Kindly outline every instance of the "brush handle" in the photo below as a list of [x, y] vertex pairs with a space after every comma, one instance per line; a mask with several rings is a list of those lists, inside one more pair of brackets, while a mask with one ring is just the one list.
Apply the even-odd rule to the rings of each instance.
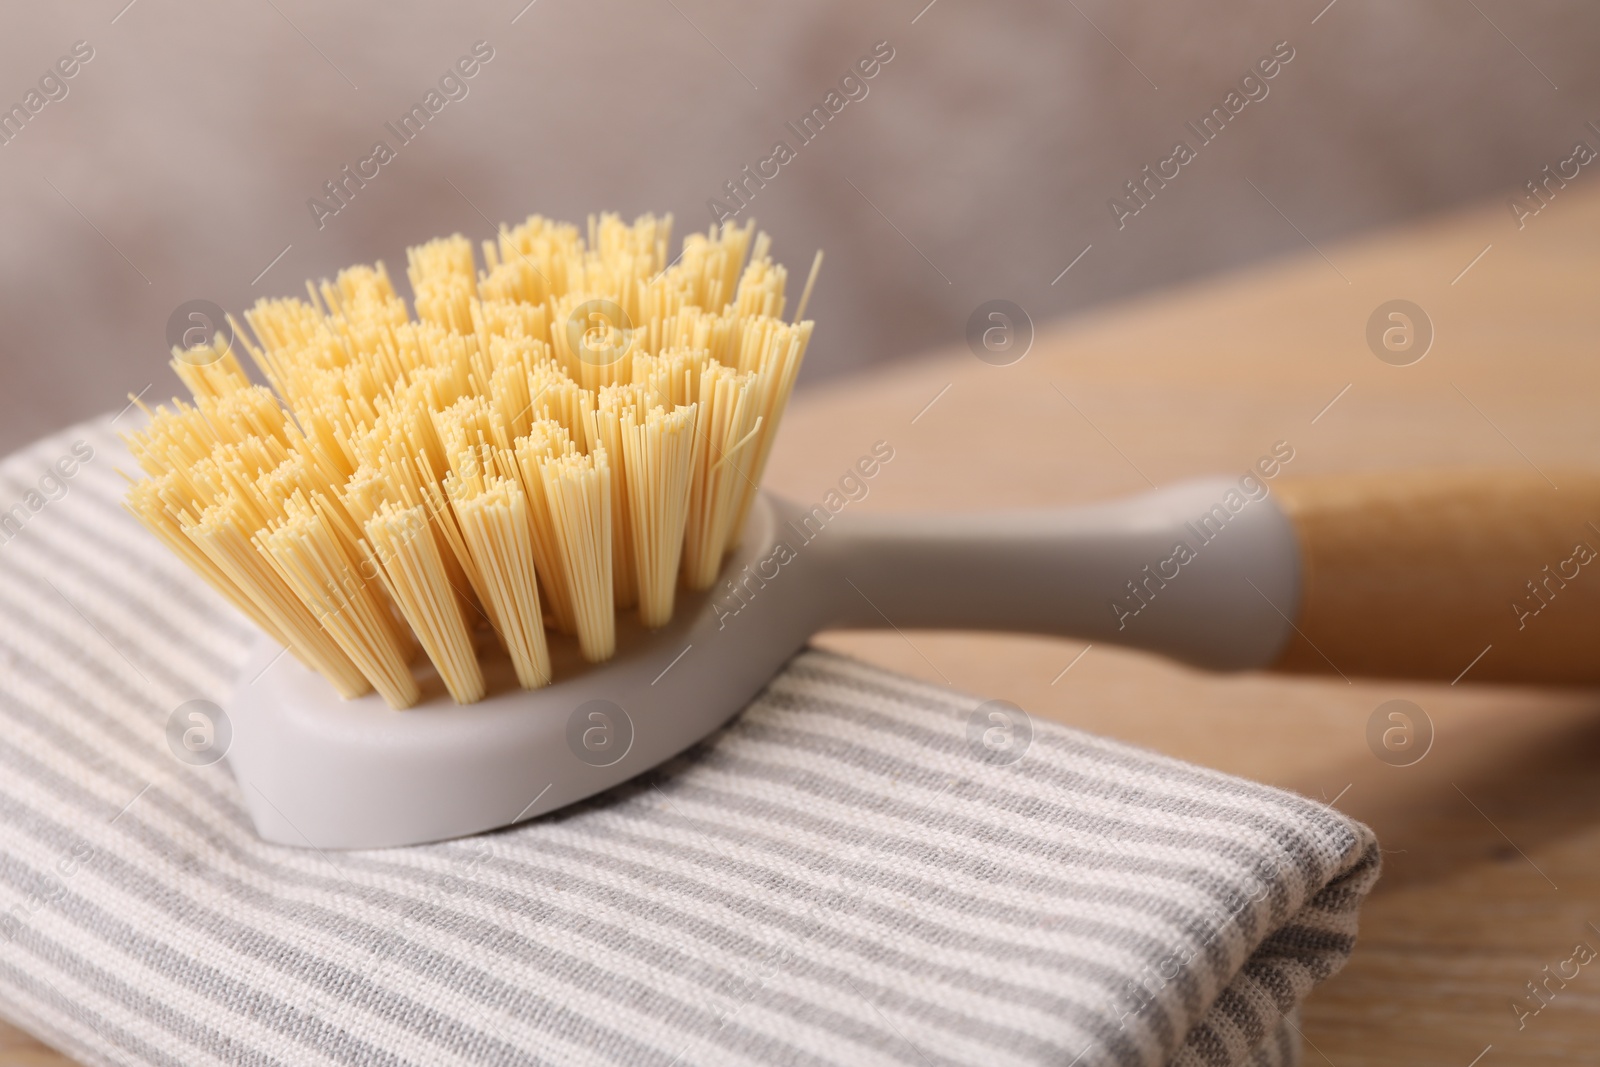
[[987, 629], [1053, 634], [1144, 649], [1212, 669], [1251, 669], [1269, 666], [1284, 647], [1297, 604], [1298, 562], [1293, 528], [1269, 498], [1250, 499], [1232, 479], [1206, 479], [1108, 503], [1053, 510], [924, 516], [842, 514], [831, 519], [820, 506], [806, 512], [777, 500], [780, 531], [815, 574], [811, 599], [824, 607], [817, 627]]
[[1296, 626], [1274, 668], [1294, 672], [1341, 672], [1352, 675], [1578, 684], [1600, 684], [1600, 471], [1549, 471], [1547, 475], [1528, 468], [1503, 471], [1441, 470], [1332, 476], [1281, 482], [1274, 496], [1296, 530], [1301, 560], [1300, 606]]
[[1261, 483], [1212, 478], [1090, 507], [1011, 513], [906, 517], [806, 512], [780, 501], [779, 515], [799, 556], [812, 555], [820, 626], [985, 629], [1048, 633], [1145, 649], [1201, 667], [1428, 679], [1582, 684], [1600, 682], [1600, 472], [1560, 472], [1553, 483], [1533, 470], [1378, 473], [1272, 482], [1267, 496]]

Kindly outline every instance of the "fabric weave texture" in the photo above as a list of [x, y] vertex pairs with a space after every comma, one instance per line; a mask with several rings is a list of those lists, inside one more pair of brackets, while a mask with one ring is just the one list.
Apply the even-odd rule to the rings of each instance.
[[[586, 803], [494, 834], [410, 849], [333, 853], [268, 845], [255, 837], [226, 763], [195, 768], [172, 757], [164, 733], [172, 709], [192, 698], [225, 703], [252, 629], [120, 509], [121, 468], [133, 470], [106, 417], [37, 443], [0, 463], [0, 509], [19, 501], [29, 514], [0, 538], [0, 1013], [86, 1064], [565, 1064], [1216, 1065], [1297, 1063], [1297, 1005], [1347, 960], [1380, 857], [1371, 831], [1323, 804], [1035, 719], [1021, 758], [1000, 759], [970, 722], [981, 701], [827, 653], [803, 652], [727, 728], [669, 764]], [[26, 503], [43, 475], [80, 440], [95, 451], [36, 512]]]

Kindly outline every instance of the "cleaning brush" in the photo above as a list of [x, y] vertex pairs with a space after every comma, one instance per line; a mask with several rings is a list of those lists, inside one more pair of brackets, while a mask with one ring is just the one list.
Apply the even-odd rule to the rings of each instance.
[[785, 322], [787, 272], [770, 258], [768, 235], [727, 223], [687, 237], [677, 258], [667, 262], [672, 217], [599, 215], [586, 231], [535, 216], [483, 243], [481, 270], [468, 240], [458, 235], [409, 248], [406, 261], [415, 315], [409, 314], [382, 264], [350, 267], [296, 299], [263, 299], [230, 327], [268, 385], [253, 384], [228, 340], [173, 351], [172, 366], [193, 398], [145, 410], [149, 425], [125, 438], [145, 476], [128, 489], [128, 509], [224, 597], [347, 700], [375, 690], [392, 709], [408, 708], [422, 698], [413, 663], [421, 652], [457, 703], [474, 703], [489, 693], [481, 660], [497, 645], [510, 659], [518, 685], [532, 690], [554, 681], [550, 641], [572, 639], [589, 663], [615, 655], [617, 612], [633, 612], [652, 630], [671, 621], [678, 587], [705, 591], [739, 539], [813, 328], [802, 316], [822, 259], [818, 252], [793, 319]]
[[[1600, 587], [1575, 576], [1594, 553], [1600, 472], [1556, 470], [1561, 492], [1534, 470], [1423, 471], [1280, 478], [1296, 449], [1282, 440], [1241, 474], [1178, 483], [1126, 500], [1029, 512], [905, 516], [850, 509], [839, 491], [808, 507], [756, 490], [813, 327], [801, 320], [820, 255], [790, 320], [784, 320], [786, 275], [751, 224], [691, 235], [668, 263], [669, 219], [598, 217], [586, 233], [535, 217], [484, 244], [481, 268], [464, 237], [432, 241], [408, 252], [413, 318], [381, 266], [350, 268], [299, 299], [261, 300], [232, 330], [269, 385], [253, 385], [227, 341], [174, 352], [173, 366], [193, 397], [155, 410], [127, 443], [147, 476], [130, 487], [127, 506], [151, 531], [263, 631], [226, 699], [229, 762], [258, 833], [270, 841], [328, 849], [403, 845], [480, 832], [554, 811], [660, 765], [725, 725], [816, 632], [834, 628], [1011, 629], [1142, 649], [1196, 666], [1439, 679], [1600, 684]], [[896, 453], [878, 440], [838, 484], [861, 489]], [[988, 726], [981, 706], [967, 723], [970, 750]], [[938, 726], [929, 743], [959, 744]]]

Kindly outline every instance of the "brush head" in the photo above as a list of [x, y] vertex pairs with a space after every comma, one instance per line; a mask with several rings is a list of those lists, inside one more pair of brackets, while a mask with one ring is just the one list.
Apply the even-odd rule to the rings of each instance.
[[[325, 848], [392, 845], [450, 837], [503, 825], [591, 794], [675, 754], [716, 727], [748, 699], [805, 634], [782, 628], [729, 660], [729, 646], [752, 641], [751, 626], [698, 667], [690, 645], [706, 639], [708, 593], [720, 574], [769, 540], [771, 517], [757, 487], [813, 327], [809, 320], [784, 320], [786, 273], [751, 222], [689, 235], [669, 262], [670, 218], [597, 216], [580, 230], [535, 216], [483, 243], [481, 264], [460, 234], [407, 249], [412, 308], [395, 290], [383, 265], [352, 267], [308, 290], [308, 300], [266, 299], [204, 343], [174, 350], [172, 366], [194, 399], [157, 407], [126, 442], [147, 478], [129, 485], [127, 508], [265, 635], [232, 704], [234, 763], [264, 838]], [[268, 384], [252, 384], [234, 350], [236, 341]], [[800, 300], [802, 312], [821, 260], [819, 254]]]
[[[618, 619], [616, 655], [600, 665], [585, 661], [574, 641], [551, 643], [555, 682], [535, 690], [520, 689], [511, 658], [497, 646], [486, 647], [481, 659], [488, 695], [473, 705], [457, 705], [431, 668], [416, 672], [422, 699], [404, 712], [393, 711], [376, 693], [342, 701], [323, 679], [263, 637], [243, 669], [228, 707], [233, 733], [227, 756], [260, 836], [277, 844], [324, 849], [376, 848], [429, 842], [507, 826], [581, 800], [668, 760], [715, 731], [746, 705], [809, 636], [817, 621], [795, 603], [806, 598], [807, 577], [786, 566], [783, 579], [770, 583], [734, 619], [728, 617], [726, 589], [684, 594], [670, 623], [652, 632], [633, 618]], [[724, 563], [723, 575], [736, 574], [771, 556], [783, 503], [757, 495], [741, 543]]]

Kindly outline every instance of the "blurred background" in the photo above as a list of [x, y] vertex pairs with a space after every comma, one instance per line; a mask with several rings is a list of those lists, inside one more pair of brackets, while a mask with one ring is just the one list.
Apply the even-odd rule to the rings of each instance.
[[[1462, 463], [1555, 466], [1597, 456], [1594, 350], [1600, 187], [1584, 152], [1600, 143], [1600, 7], [1487, 0], [1218, 0], [1177, 6], [1152, 0], [801, 2], [701, 0], [508, 0], [336, 5], [300, 0], [64, 0], [7, 9], [0, 44], [0, 453], [70, 423], [182, 392], [166, 361], [174, 311], [201, 300], [235, 312], [356, 263], [383, 259], [405, 294], [405, 247], [457, 231], [479, 241], [534, 212], [581, 223], [590, 212], [673, 212], [678, 237], [727, 212], [756, 219], [795, 276], [818, 248], [828, 256], [808, 311], [818, 329], [768, 480], [797, 499], [815, 499], [881, 430], [903, 451], [871, 507], [1001, 507], [1106, 496], [1206, 470], [1241, 470], [1280, 436], [1304, 449], [1293, 473]], [[1593, 692], [1203, 675], [1121, 651], [1034, 638], [887, 632], [827, 637], [827, 646], [1227, 771], [1299, 790], [1373, 823], [1386, 845], [1384, 882], [1365, 913], [1360, 953], [1307, 1007], [1307, 1061], [1351, 1066], [1583, 1063], [1600, 1028], [1600, 995], [1591, 972], [1525, 1033], [1515, 1009], [1536, 978], [1600, 932], [1599, 705]], [[968, 318], [990, 300], [1015, 302], [1039, 325], [1079, 314], [1073, 335], [999, 375], [966, 354]], [[1439, 327], [1439, 354], [1401, 372], [1361, 332], [1375, 308], [1395, 298], [1420, 300]], [[1412, 770], [1371, 745], [1370, 718], [1396, 696], [1420, 701], [1439, 724], [1437, 753]], [[1193, 288], [1094, 320], [1084, 312], [1254, 265], [1233, 284]], [[1564, 205], [1518, 232], [1532, 184]], [[920, 359], [869, 386], [847, 376]]]
[[[739, 210], [724, 186], [747, 166], [777, 173], [738, 211], [774, 235], [777, 255], [801, 276], [818, 246], [829, 256], [810, 310], [819, 323], [803, 384], [959, 342], [972, 309], [989, 298], [1014, 300], [1038, 321], [1473, 199], [1504, 198], [1570, 153], [1600, 114], [1600, 10], [1590, 5], [1519, 6], [1508, 1], [1222, 0], [1178, 6], [1108, 0], [975, 4], [967, 0], [777, 3], [712, 0], [504, 0], [375, 6], [284, 0], [179, 5], [166, 0], [68, 0], [12, 8], [0, 44], [0, 105], [11, 109], [0, 149], [0, 296], [3, 326], [0, 450], [9, 450], [56, 426], [123, 406], [127, 392], [161, 400], [179, 390], [166, 366], [168, 317], [186, 300], [207, 299], [235, 313], [261, 296], [303, 293], [303, 279], [382, 258], [402, 283], [405, 246], [457, 230], [478, 241], [533, 212], [580, 221], [591, 211], [673, 211], [678, 235], [711, 222], [710, 199]], [[1109, 206], [1147, 166], [1159, 167], [1200, 122], [1276, 51], [1275, 76], [1245, 84], [1239, 113], [1133, 216]], [[395, 153], [335, 214], [318, 215], [307, 202], [364, 160], [382, 139]], [[390, 128], [433, 90], [444, 105], [405, 143]], [[832, 103], [822, 131], [804, 142], [789, 125]], [[439, 82], [476, 45], [487, 58], [470, 78]], [[839, 84], [877, 51], [874, 76]], [[794, 150], [787, 163], [768, 163], [779, 140]]]

